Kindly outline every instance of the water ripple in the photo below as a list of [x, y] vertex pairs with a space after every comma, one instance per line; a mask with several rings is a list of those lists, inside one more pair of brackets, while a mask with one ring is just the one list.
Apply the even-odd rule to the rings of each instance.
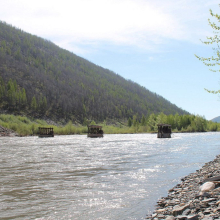
[[205, 163], [213, 159], [219, 152], [220, 146], [219, 133], [196, 133], [192, 134], [174, 134], [172, 139], [157, 139], [155, 134], [106, 135], [100, 139], [90, 139], [85, 136], [58, 136], [54, 138], [42, 139], [36, 137], [18, 138], [1, 138], [0, 155], [0, 168], [1, 173], [0, 186], [0, 210], [1, 214], [0, 219], [90, 219], [107, 219], [111, 220], [144, 219], [147, 213], [152, 211], [158, 198], [166, 195], [167, 190], [179, 182], [180, 178], [199, 168]]

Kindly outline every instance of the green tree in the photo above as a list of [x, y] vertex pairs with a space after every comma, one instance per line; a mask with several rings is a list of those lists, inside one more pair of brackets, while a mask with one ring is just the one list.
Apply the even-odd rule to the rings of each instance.
[[218, 123], [213, 123], [215, 122], [210, 121], [208, 126], [210, 127], [208, 129], [211, 131], [217, 131], [218, 129]]
[[180, 118], [179, 114], [177, 112], [174, 117], [174, 128], [175, 128], [179, 130], [181, 129]]
[[135, 127], [137, 124], [137, 116], [135, 114], [133, 117], [132, 125]]
[[31, 109], [35, 111], [37, 108], [37, 102], [35, 96], [32, 98], [31, 105]]
[[93, 119], [90, 124], [91, 125], [96, 125], [96, 123]]
[[16, 103], [16, 89], [15, 89], [17, 84], [13, 83], [14, 82], [10, 79], [8, 82], [7, 87], [7, 95], [9, 102], [10, 105], [14, 106]]
[[2, 99], [5, 95], [5, 85], [3, 80], [1, 76], [0, 79], [0, 99]]
[[22, 88], [22, 92], [20, 93], [22, 93], [21, 98], [21, 104], [25, 106], [27, 102], [26, 92], [24, 88]]
[[87, 105], [83, 104], [83, 112], [86, 116], [86, 106]]
[[148, 121], [148, 125], [151, 131], [155, 131], [157, 129], [156, 120], [156, 115], [153, 113], [149, 116]]
[[[216, 20], [215, 22], [210, 19], [208, 19], [209, 24], [213, 30], [213, 36], [209, 37], [207, 37], [206, 41], [203, 41], [201, 42], [207, 45], [212, 45], [212, 47], [214, 55], [213, 55], [209, 57], [204, 57], [196, 55], [195, 56], [207, 66], [210, 67], [210, 70], [216, 72], [216, 71], [220, 72], [219, 66], [220, 64], [220, 44], [219, 46], [220, 40], [220, 25], [217, 24], [220, 23], [220, 15], [216, 14], [215, 15], [211, 9], [210, 10], [210, 15]], [[220, 93], [220, 90], [216, 91], [212, 91], [207, 89], [204, 89], [207, 91], [214, 94]]]
[[196, 131], [202, 132], [206, 131], [207, 126], [207, 122], [206, 122], [205, 118], [198, 115], [195, 117], [194, 124], [195, 122], [195, 127]]
[[128, 126], [131, 127], [132, 125], [132, 120], [129, 116], [128, 122]]
[[4, 57], [5, 56], [5, 52], [3, 48], [4, 47], [0, 47], [0, 55]]
[[86, 126], [90, 123], [89, 122], [87, 118], [84, 118], [83, 121], [83, 125]]
[[175, 128], [174, 123], [174, 116], [170, 114], [170, 115], [167, 116], [167, 124], [170, 124], [172, 128]]
[[21, 58], [21, 53], [20, 48], [18, 48], [14, 55], [17, 60], [20, 60]]
[[161, 113], [157, 116], [156, 123], [159, 124], [163, 124], [167, 123], [167, 117], [163, 112]]
[[143, 115], [141, 119], [141, 126], [145, 126], [146, 124], [146, 119], [144, 115]]
[[41, 96], [38, 103], [38, 108], [41, 112], [45, 112], [47, 107], [47, 100], [45, 96], [44, 98], [41, 94]]

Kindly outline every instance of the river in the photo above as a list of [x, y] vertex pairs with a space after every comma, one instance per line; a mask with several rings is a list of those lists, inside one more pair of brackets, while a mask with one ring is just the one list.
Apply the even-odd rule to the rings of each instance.
[[154, 210], [157, 200], [162, 196], [166, 196], [168, 190], [180, 182], [180, 178], [200, 168], [206, 163], [214, 159], [216, 155], [220, 154], [220, 133], [193, 133], [189, 134], [172, 134], [172, 139], [158, 139], [155, 134], [145, 134], [105, 135], [104, 138], [92, 139], [88, 138], [84, 135], [58, 136], [51, 138], [25, 137], [4, 137], [0, 138], [0, 219], [43, 219], [104, 220], [114, 220], [143, 219]]

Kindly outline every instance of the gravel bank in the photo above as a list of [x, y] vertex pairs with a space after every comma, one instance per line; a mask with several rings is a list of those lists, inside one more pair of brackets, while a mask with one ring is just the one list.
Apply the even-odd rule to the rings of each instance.
[[[200, 219], [208, 220], [215, 219], [220, 219], [220, 154], [214, 160], [210, 162], [205, 164], [201, 169], [196, 171], [181, 179], [181, 183], [176, 185], [174, 188], [170, 189], [167, 197], [163, 197], [157, 202], [158, 204], [154, 212], [151, 216], [147, 216], [146, 219], [158, 219], [175, 220], [182, 219], [180, 220], [191, 219], [191, 220]], [[211, 186], [215, 189], [210, 190], [201, 188], [207, 185]]]
[[0, 124], [0, 137], [5, 136], [11, 136], [9, 137], [20, 136], [12, 130], [6, 128], [1, 126]]

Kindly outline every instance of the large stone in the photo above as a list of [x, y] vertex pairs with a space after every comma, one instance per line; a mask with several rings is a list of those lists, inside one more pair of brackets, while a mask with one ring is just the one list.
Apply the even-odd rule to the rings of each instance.
[[175, 220], [175, 217], [173, 216], [168, 216], [168, 218], [167, 216], [165, 220]]
[[207, 199], [204, 199], [203, 202], [212, 202], [217, 200], [217, 198], [211, 198]]
[[202, 212], [205, 214], [210, 214], [212, 211], [213, 210], [209, 208], [207, 209], [206, 209]]
[[191, 209], [188, 208], [184, 210], [182, 214], [185, 215], [189, 215], [191, 213]]
[[199, 219], [199, 215], [190, 215], [192, 216], [187, 216], [187, 219], [190, 220], [198, 220]]
[[189, 206], [191, 205], [187, 204], [183, 206], [175, 206], [173, 210], [172, 211], [173, 216], [181, 215], [185, 209], [189, 208]]
[[209, 216], [207, 216], [202, 219], [204, 220], [213, 220], [213, 218]]
[[164, 219], [166, 217], [164, 215], [160, 214], [156, 217], [159, 219]]
[[215, 188], [215, 184], [212, 182], [208, 182], [204, 183], [204, 184], [200, 186], [200, 195], [203, 195], [203, 193], [208, 192], [214, 189]]
[[176, 217], [178, 218], [176, 219], [181, 220], [187, 220], [187, 216], [183, 215], [180, 215]]

